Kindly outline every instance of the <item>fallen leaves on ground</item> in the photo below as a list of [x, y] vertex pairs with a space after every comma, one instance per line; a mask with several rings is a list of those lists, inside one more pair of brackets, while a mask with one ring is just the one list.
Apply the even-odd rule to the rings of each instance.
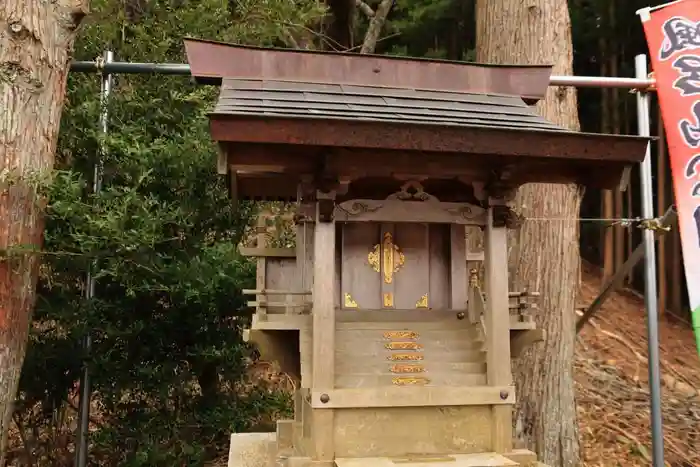
[[[648, 386], [648, 377], [646, 316], [643, 298], [630, 291], [622, 291], [612, 295], [578, 338], [575, 363], [578, 412], [584, 465], [590, 467], [609, 466], [647, 466], [651, 464], [650, 400]], [[689, 325], [676, 318], [665, 316], [660, 321], [660, 349], [662, 384], [662, 408], [666, 466], [671, 467], [687, 467], [700, 466], [700, 360], [696, 352], [693, 334]], [[591, 268], [585, 268], [580, 301], [587, 305], [595, 298], [602, 284]]]

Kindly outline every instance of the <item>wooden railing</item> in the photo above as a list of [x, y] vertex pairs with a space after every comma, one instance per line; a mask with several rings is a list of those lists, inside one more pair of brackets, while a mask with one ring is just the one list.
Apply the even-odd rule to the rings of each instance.
[[259, 319], [264, 321], [266, 314], [306, 314], [310, 313], [312, 307], [311, 296], [311, 291], [276, 290], [270, 289], [243, 289], [243, 295], [255, 295], [256, 299], [253, 301], [248, 301], [248, 306], [255, 308]]
[[[537, 308], [537, 304], [533, 303], [534, 299], [541, 295], [537, 292], [531, 292], [527, 290], [519, 292], [509, 292], [509, 312], [511, 319], [511, 323], [517, 323], [529, 325], [534, 325], [534, 321], [532, 317], [532, 311]], [[468, 316], [472, 324], [483, 327], [483, 316], [486, 310], [486, 298], [480, 286], [477, 271], [474, 269], [471, 269], [468, 290]]]

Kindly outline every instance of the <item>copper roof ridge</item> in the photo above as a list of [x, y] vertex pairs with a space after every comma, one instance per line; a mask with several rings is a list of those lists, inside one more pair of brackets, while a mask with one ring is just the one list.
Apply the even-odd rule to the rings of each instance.
[[[427, 63], [441, 63], [492, 68], [521, 68], [550, 69], [554, 66], [543, 64], [501, 64], [444, 59], [428, 57], [417, 57], [396, 55], [378, 54], [362, 54], [363, 57], [370, 57], [385, 60], [390, 60]], [[214, 40], [189, 37], [184, 37], [183, 42], [196, 42], [250, 50], [269, 51], [292, 53], [335, 56], [350, 56], [355, 57], [360, 55], [359, 53], [346, 51], [332, 51], [318, 50], [296, 49], [277, 47], [266, 47], [232, 43]]]
[[517, 96], [531, 104], [543, 98], [549, 85], [552, 67], [541, 65], [520, 65], [500, 66], [441, 60], [398, 57], [394, 56], [268, 48], [246, 46], [194, 39], [185, 39], [185, 48], [192, 75], [202, 84], [221, 84], [223, 78], [313, 81], [330, 84], [349, 84], [361, 86], [394, 87], [433, 90], [445, 92], [465, 92]]

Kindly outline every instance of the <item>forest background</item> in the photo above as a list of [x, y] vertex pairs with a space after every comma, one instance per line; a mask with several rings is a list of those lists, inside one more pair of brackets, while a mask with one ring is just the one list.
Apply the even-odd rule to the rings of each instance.
[[[71, 73], [56, 158], [57, 178], [51, 189], [47, 215], [45, 254], [30, 341], [15, 408], [11, 465], [72, 466], [77, 406], [77, 383], [83, 363], [90, 363], [94, 393], [90, 464], [105, 466], [197, 466], [220, 457], [231, 432], [271, 429], [274, 419], [290, 414], [289, 381], [264, 362], [240, 338], [247, 319], [241, 290], [254, 285], [254, 264], [238, 255], [238, 248], [260, 206], [241, 204], [235, 210], [227, 197], [224, 181], [215, 173], [215, 149], [209, 138], [206, 113], [215, 99], [216, 89], [196, 86], [186, 77], [133, 75], [116, 76], [109, 105], [109, 134], [99, 133], [100, 77]], [[319, 25], [327, 13], [315, 0], [200, 0], [93, 0], [90, 14], [80, 32], [74, 59], [93, 60], [109, 48], [120, 62], [184, 62], [182, 39], [187, 36], [246, 44], [287, 47], [313, 44], [330, 46]], [[397, 0], [376, 43], [376, 53], [467, 60], [474, 59], [474, 2], [459, 0]], [[636, 10], [650, 1], [571, 0], [570, 7], [574, 45], [574, 67], [577, 75], [633, 76], [633, 56], [647, 51]], [[633, 97], [625, 91], [580, 90], [579, 115], [583, 131], [635, 133]], [[600, 264], [602, 238], [614, 241], [613, 262], [638, 241], [635, 236], [594, 223], [582, 223], [582, 255]], [[635, 190], [626, 196], [590, 192], [583, 200], [582, 217], [600, 217], [601, 200], [610, 215], [634, 215]], [[354, 36], [364, 37], [377, 3], [359, 1]], [[98, 195], [90, 194], [93, 168], [104, 147], [104, 188]], [[84, 300], [85, 272], [96, 262], [96, 298]], [[93, 337], [93, 352], [85, 356], [80, 342], [89, 330]]]

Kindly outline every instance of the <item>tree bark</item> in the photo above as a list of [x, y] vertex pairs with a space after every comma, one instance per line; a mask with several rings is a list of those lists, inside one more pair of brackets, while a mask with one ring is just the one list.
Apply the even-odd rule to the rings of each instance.
[[1, 0], [0, 5], [0, 434], [0, 465], [4, 465], [8, 432], [26, 348], [31, 315], [35, 304], [39, 257], [26, 249], [39, 249], [43, 236], [43, 209], [45, 205], [41, 191], [42, 186], [49, 181], [53, 165], [70, 57], [77, 28], [88, 9], [87, 0], [59, 0], [50, 2], [37, 0]]
[[[535, 316], [538, 326], [546, 331], [547, 337], [544, 343], [529, 351], [516, 363], [515, 375], [518, 398], [516, 422], [516, 434], [538, 453], [541, 461], [552, 466], [573, 466], [579, 463], [579, 447], [574, 394], [573, 367], [575, 336], [575, 301], [580, 278], [580, 262], [578, 218], [582, 193], [578, 186], [532, 184], [520, 188], [515, 204], [529, 218], [549, 218], [557, 220], [527, 222], [515, 236], [510, 253], [511, 283], [514, 288], [527, 287], [541, 292], [539, 310]], [[477, 0], [477, 61], [507, 64], [554, 64], [553, 74], [573, 75], [573, 57], [570, 18], [566, 0]], [[579, 129], [575, 89], [570, 88], [550, 88], [544, 101], [538, 105], [542, 115], [551, 121], [571, 129]]]
[[360, 51], [361, 54], [370, 54], [375, 52], [377, 43], [380, 35], [394, 2], [391, 0], [382, 0], [377, 8], [375, 13], [371, 20]]

